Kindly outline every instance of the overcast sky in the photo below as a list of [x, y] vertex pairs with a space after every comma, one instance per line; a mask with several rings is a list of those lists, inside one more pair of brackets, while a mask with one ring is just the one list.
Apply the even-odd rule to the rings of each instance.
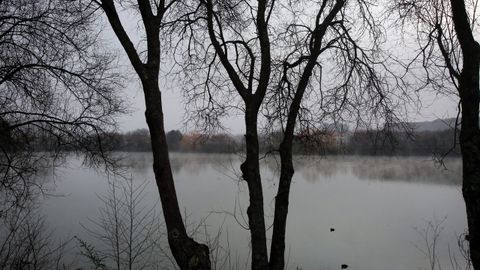
[[[141, 128], [147, 128], [144, 115], [145, 108], [144, 103], [144, 98], [138, 78], [131, 67], [126, 55], [108, 23], [105, 21], [100, 24], [103, 30], [103, 38], [109, 48], [118, 52], [119, 58], [119, 64], [124, 71], [128, 74], [128, 82], [127, 86], [124, 90], [124, 96], [129, 105], [130, 113], [124, 116], [119, 119], [119, 125], [120, 131], [128, 131]], [[457, 101], [456, 97], [451, 97], [440, 96], [425, 91], [419, 94], [423, 107], [418, 111], [413, 108], [409, 109], [408, 119], [412, 121], [427, 121], [434, 120], [438, 118], [445, 118], [456, 117], [457, 113]], [[183, 132], [190, 131], [192, 127], [186, 127], [184, 123], [185, 110], [180, 87], [176, 87], [175, 82], [169, 82], [170, 87], [161, 87], [162, 91], [163, 105], [166, 132], [173, 129], [179, 129]], [[124, 12], [120, 14], [123, 24], [130, 36], [134, 44], [139, 44], [142, 36], [141, 30], [138, 26], [138, 19], [133, 15]], [[224, 126], [228, 129], [227, 131], [233, 134], [240, 134], [244, 133], [243, 120], [241, 116], [234, 116], [224, 121]]]

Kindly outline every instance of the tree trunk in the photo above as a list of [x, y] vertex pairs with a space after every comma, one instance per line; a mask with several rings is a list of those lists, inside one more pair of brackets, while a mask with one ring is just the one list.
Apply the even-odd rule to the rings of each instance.
[[161, 96], [156, 80], [147, 81], [143, 81], [143, 86], [145, 94], [146, 110], [145, 114], [150, 133], [153, 156], [153, 166], [156, 182], [160, 196], [163, 212], [168, 233], [168, 240], [172, 254], [179, 265], [181, 269], [186, 269], [190, 270], [197, 269], [211, 269], [209, 254], [209, 250], [207, 246], [196, 242], [187, 235], [179, 207], [170, 164], [167, 144], [165, 135]]
[[[470, 246], [470, 255], [474, 269], [480, 269], [480, 138], [479, 140], [480, 134], [478, 127], [476, 130], [464, 127], [467, 123], [462, 119], [462, 128], [460, 138], [460, 142], [463, 161], [463, 182], [462, 191], [466, 207], [469, 233], [468, 238]], [[463, 117], [466, 113], [462, 113]]]
[[463, 179], [462, 190], [466, 206], [469, 233], [468, 238], [470, 246], [470, 255], [474, 269], [480, 270], [480, 145], [479, 112], [480, 93], [479, 84], [480, 46], [474, 39], [469, 20], [463, 0], [451, 0], [452, 12], [452, 18], [454, 22], [455, 31], [462, 51], [463, 59], [463, 68], [460, 75], [458, 91], [459, 91], [462, 113], [460, 141], [463, 163]]
[[[302, 75], [293, 100], [290, 106], [286, 125], [284, 133], [284, 137], [280, 146], [281, 169], [278, 189], [275, 201], [275, 210], [271, 248], [270, 265], [271, 269], [283, 270], [285, 266], [285, 244], [286, 224], [288, 212], [290, 188], [292, 179], [294, 173], [293, 162], [293, 154], [292, 150], [293, 144], [294, 132], [300, 106], [302, 100], [314, 67], [319, 54], [319, 42], [314, 46], [316, 53], [312, 55], [307, 64]], [[332, 19], [341, 6], [337, 2], [337, 8], [335, 12], [328, 15]], [[319, 32], [324, 33], [325, 29]], [[323, 37], [322, 33], [319, 37]]]
[[266, 234], [263, 203], [263, 193], [260, 173], [259, 156], [258, 136], [257, 131], [257, 114], [258, 110], [254, 110], [247, 105], [247, 110], [245, 115], [246, 133], [246, 160], [241, 164], [242, 177], [248, 184], [250, 203], [247, 212], [251, 237], [252, 253], [252, 264], [251, 268], [255, 270], [263, 270], [268, 269], [268, 257], [266, 243]]
[[138, 0], [137, 4], [144, 24], [147, 42], [147, 62], [143, 63], [136, 49], [122, 25], [113, 0], [102, 0], [100, 5], [106, 14], [112, 28], [125, 51], [131, 63], [142, 83], [146, 107], [145, 117], [149, 128], [154, 163], [153, 167], [155, 178], [159, 193], [168, 234], [168, 240], [172, 254], [182, 270], [205, 269], [211, 269], [208, 247], [195, 241], [187, 235], [179, 207], [169, 159], [165, 133], [161, 94], [158, 82], [160, 66], [160, 48], [159, 31], [164, 13], [167, 9], [162, 1], [157, 7], [157, 15], [153, 13], [150, 1], [146, 0]]
[[466, 206], [469, 233], [468, 238], [470, 245], [470, 255], [474, 269], [480, 269], [480, 143], [479, 120], [479, 100], [480, 102], [478, 75], [479, 70], [478, 63], [474, 66], [464, 67], [460, 81], [460, 85], [462, 112], [462, 122], [460, 134], [460, 141], [463, 163], [463, 181], [462, 190]]
[[286, 222], [288, 213], [290, 188], [292, 178], [294, 173], [292, 153], [292, 143], [286, 142], [284, 140], [280, 146], [281, 169], [280, 174], [279, 184], [275, 200], [274, 227], [273, 225], [272, 241], [270, 255], [270, 269], [274, 269], [283, 270], [285, 267], [285, 261], [284, 257], [285, 249]]

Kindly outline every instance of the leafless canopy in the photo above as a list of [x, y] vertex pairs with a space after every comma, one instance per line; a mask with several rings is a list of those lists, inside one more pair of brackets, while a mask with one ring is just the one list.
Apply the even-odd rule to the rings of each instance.
[[102, 134], [114, 128], [114, 116], [123, 110], [121, 103], [114, 93], [120, 85], [120, 77], [112, 71], [113, 57], [108, 53], [101, 50], [98, 37], [93, 6], [76, 1], [56, 0], [41, 1], [29, 0], [0, 0], [0, 163], [0, 189], [2, 193], [2, 205], [19, 205], [34, 192], [33, 186], [38, 185], [35, 179], [38, 167], [46, 164], [48, 154], [38, 152], [55, 150], [55, 157], [60, 150], [81, 150], [87, 152], [93, 162], [105, 157], [100, 138]]
[[[269, 49], [271, 53], [270, 76], [265, 97], [261, 104], [262, 122], [272, 131], [286, 128], [289, 109], [296, 96], [302, 96], [296, 128], [298, 132], [317, 129], [328, 124], [345, 124], [349, 122], [364, 128], [371, 125], [399, 122], [401, 113], [406, 100], [413, 101], [404, 90], [405, 86], [394, 65], [399, 64], [381, 47], [385, 39], [383, 26], [377, 18], [382, 12], [380, 8], [366, 1], [341, 1], [339, 13], [329, 23], [324, 23], [337, 1], [267, 1], [266, 22], [270, 36]], [[212, 130], [222, 126], [221, 122], [226, 116], [246, 111], [243, 102], [249, 93], [255, 93], [261, 80], [261, 51], [260, 38], [256, 29], [258, 4], [254, 1], [213, 1], [215, 36], [232, 68], [223, 68], [222, 58], [209, 38], [205, 5], [183, 2], [172, 26], [179, 26], [178, 21], [184, 22], [180, 34], [174, 35], [172, 49], [183, 74], [184, 94], [191, 123], [202, 129]], [[309, 62], [314, 57], [313, 68], [306, 82], [306, 90], [297, 94], [302, 79], [302, 75]], [[320, 48], [313, 48], [317, 42]]]
[[[463, 64], [462, 53], [452, 18], [450, 1], [444, 0], [425, 0], [419, 1], [395, 0], [389, 5], [390, 13], [394, 15], [397, 19], [408, 39], [412, 39], [418, 49], [412, 59], [405, 64], [405, 70], [407, 75], [414, 76], [418, 84], [415, 86], [419, 88], [431, 87], [435, 90], [450, 95], [458, 95], [459, 79]], [[478, 0], [466, 0], [465, 3], [470, 27], [474, 33], [478, 33]]]
[[[242, 177], [249, 185], [250, 205], [247, 212], [252, 244], [252, 269], [284, 269], [285, 232], [290, 186], [293, 174], [292, 146], [295, 133], [318, 129], [323, 124], [352, 120], [366, 127], [374, 120], [388, 128], [399, 119], [395, 112], [405, 93], [396, 91], [402, 83], [389, 66], [389, 56], [382, 51], [383, 30], [376, 18], [376, 8], [371, 2], [359, 0], [313, 1], [254, 1], [236, 0], [222, 1], [207, 0], [203, 1], [184, 1], [177, 14], [170, 34], [181, 32], [173, 37], [173, 49], [184, 74], [186, 100], [196, 124], [208, 129], [218, 126], [220, 119], [234, 109], [240, 109], [245, 119], [246, 160], [241, 166]], [[281, 161], [280, 176], [275, 203], [275, 212], [269, 259], [267, 253], [261, 174], [259, 168], [258, 129], [264, 124], [273, 131], [281, 130], [282, 139], [278, 149]]]
[[[413, 29], [419, 49], [417, 56], [406, 67], [407, 72], [415, 73], [414, 66], [420, 66], [423, 71], [419, 80], [426, 86], [430, 86], [438, 92], [445, 93], [458, 98], [458, 114], [456, 124], [456, 129], [461, 124], [458, 140], [462, 154], [463, 174], [462, 192], [465, 202], [467, 215], [470, 251], [470, 258], [475, 269], [480, 269], [480, 204], [479, 200], [480, 172], [480, 131], [479, 122], [480, 91], [479, 81], [480, 59], [480, 45], [478, 41], [477, 21], [478, 5], [478, 0], [433, 0], [413, 1], [397, 0], [393, 2], [392, 10], [399, 13], [399, 17], [403, 26], [407, 25], [406, 29]], [[454, 137], [454, 143], [458, 142]]]

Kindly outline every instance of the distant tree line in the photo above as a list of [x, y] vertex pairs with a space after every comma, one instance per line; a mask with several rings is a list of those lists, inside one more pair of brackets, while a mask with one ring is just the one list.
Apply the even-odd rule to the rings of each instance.
[[[172, 130], [166, 133], [166, 140], [168, 145], [169, 151], [178, 152], [191, 152], [214, 153], [232, 153], [240, 151], [242, 145], [241, 141], [230, 135], [226, 134], [215, 134], [209, 135], [193, 132], [184, 134], [178, 130]], [[104, 144], [110, 151], [143, 151], [147, 152], [151, 151], [151, 142], [149, 133], [147, 129], [137, 129], [137, 130], [121, 133], [109, 133], [104, 139]]]
[[[363, 130], [340, 132], [325, 130], [315, 131], [308, 134], [295, 134], [293, 146], [293, 153], [298, 155], [302, 154], [313, 155], [377, 155], [424, 156], [445, 155], [456, 156], [460, 154], [457, 141], [452, 140], [455, 138], [453, 129], [447, 130], [410, 132], [402, 131], [386, 132], [375, 130]], [[171, 130], [165, 135], [170, 152], [230, 153], [241, 152], [246, 142], [242, 136], [223, 133], [213, 134], [204, 134], [192, 132], [183, 134], [180, 130]], [[151, 143], [147, 129], [139, 129], [123, 133], [110, 133], [103, 138], [105, 147], [112, 151], [134, 151], [147, 152], [151, 151]], [[268, 152], [275, 153], [281, 141], [281, 131], [260, 136], [260, 151], [264, 153]], [[45, 137], [38, 140], [37, 151], [47, 151], [52, 147], [58, 148], [54, 140]], [[65, 151], [75, 150], [68, 146], [63, 146]]]
[[[296, 134], [293, 144], [293, 153], [298, 155], [302, 154], [321, 155], [375, 155], [392, 156], [396, 155], [403, 156], [458, 156], [460, 152], [458, 144], [458, 140], [454, 141], [454, 129], [448, 130], [412, 132], [408, 131], [391, 131], [387, 132], [378, 130], [363, 130], [340, 132], [326, 130], [318, 131], [308, 134]], [[263, 152], [271, 151], [277, 149], [280, 142], [274, 134], [273, 136], [261, 138], [269, 142], [263, 145]]]
[[353, 135], [348, 144], [347, 150], [349, 154], [368, 155], [416, 155], [420, 156], [437, 155], [445, 155], [460, 156], [460, 151], [458, 141], [454, 141], [454, 130], [444, 130], [440, 131], [425, 131], [412, 133], [402, 132], [396, 132], [392, 134], [387, 134], [375, 131], [367, 131], [357, 132]]

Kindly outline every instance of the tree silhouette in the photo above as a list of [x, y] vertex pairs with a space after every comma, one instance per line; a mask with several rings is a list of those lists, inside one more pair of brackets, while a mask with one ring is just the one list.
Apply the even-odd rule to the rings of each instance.
[[187, 234], [178, 203], [168, 152], [168, 148], [164, 126], [164, 120], [161, 93], [159, 85], [159, 77], [161, 54], [160, 31], [166, 15], [179, 1], [174, 0], [168, 1], [152, 1], [148, 0], [128, 1], [127, 7], [132, 8], [140, 15], [146, 39], [146, 59], [143, 59], [129, 37], [122, 24], [117, 10], [116, 3], [112, 0], [94, 0], [104, 12], [115, 34], [120, 42], [141, 82], [145, 98], [146, 111], [145, 115], [149, 130], [154, 161], [153, 168], [159, 193], [168, 234], [168, 239], [171, 251], [181, 269], [210, 269], [209, 251], [207, 246], [196, 242], [191, 238]]
[[[179, 31], [183, 34], [176, 41], [174, 48], [183, 57], [178, 60], [185, 75], [185, 93], [193, 121], [208, 131], [218, 126], [223, 116], [239, 109], [244, 118], [246, 157], [240, 168], [249, 190], [249, 205], [247, 212], [252, 248], [252, 269], [283, 269], [285, 265], [285, 239], [290, 187], [294, 171], [292, 158], [295, 133], [310, 128], [316, 129], [326, 118], [339, 119], [342, 112], [361, 115], [369, 110], [389, 123], [397, 119], [393, 111], [393, 102], [389, 95], [390, 89], [383, 75], [391, 73], [378, 57], [382, 55], [378, 47], [381, 34], [381, 30], [371, 12], [371, 5], [366, 1], [227, 1], [202, 0], [189, 2], [182, 7], [183, 16], [180, 21], [184, 23]], [[281, 130], [280, 148], [274, 149], [280, 153], [280, 177], [276, 196], [271, 247], [268, 255], [263, 193], [260, 169], [260, 142], [259, 128], [266, 122], [275, 131]], [[368, 45], [361, 43], [362, 39], [372, 40]]]
[[[113, 69], [114, 56], [98, 47], [98, 31], [94, 29], [96, 19], [91, 6], [83, 3], [60, 0], [37, 1], [33, 0], [0, 0], [0, 176], [0, 187], [3, 210], [21, 205], [32, 196], [42, 190], [42, 184], [35, 179], [39, 169], [57, 162], [63, 150], [82, 150], [93, 164], [100, 165], [99, 161], [108, 165], [112, 160], [108, 157], [101, 140], [103, 134], [115, 129], [115, 116], [123, 111], [122, 102], [117, 98], [118, 89], [121, 85], [121, 78]], [[40, 152], [48, 142], [51, 153]]]
[[417, 31], [417, 36], [420, 47], [415, 59], [407, 67], [407, 71], [414, 67], [414, 63], [419, 62], [425, 71], [425, 77], [420, 79], [424, 86], [431, 86], [436, 90], [459, 96], [460, 122], [460, 133], [459, 140], [463, 163], [463, 181], [462, 190], [466, 205], [469, 232], [470, 254], [474, 269], [480, 269], [480, 142], [479, 113], [480, 91], [479, 86], [480, 46], [473, 35], [476, 31], [478, 15], [478, 1], [448, 0], [409, 1], [397, 0], [393, 2], [393, 10], [398, 11], [403, 24], [411, 23]]

